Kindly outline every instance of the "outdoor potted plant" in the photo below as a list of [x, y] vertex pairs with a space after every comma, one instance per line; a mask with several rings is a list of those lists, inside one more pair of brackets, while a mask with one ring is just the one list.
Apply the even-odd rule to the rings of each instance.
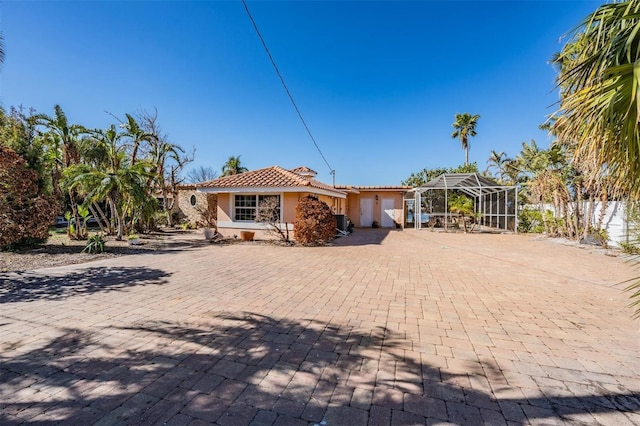
[[217, 232], [217, 224], [215, 214], [213, 210], [206, 208], [199, 207], [198, 209], [202, 222], [204, 226], [203, 230], [203, 234], [206, 240], [211, 240], [216, 236]]

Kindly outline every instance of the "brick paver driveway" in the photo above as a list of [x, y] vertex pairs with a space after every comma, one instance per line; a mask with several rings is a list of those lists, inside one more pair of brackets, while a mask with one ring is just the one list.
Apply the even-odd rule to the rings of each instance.
[[446, 423], [455, 424], [640, 424], [639, 322], [632, 322], [627, 297], [615, 283], [633, 276], [634, 272], [622, 259], [515, 235], [467, 235], [409, 231], [359, 230], [333, 247], [297, 248], [251, 244], [193, 247], [162, 253], [137, 255], [19, 275], [0, 275], [0, 424], [60, 422], [66, 424], [245, 424], [402, 425]]

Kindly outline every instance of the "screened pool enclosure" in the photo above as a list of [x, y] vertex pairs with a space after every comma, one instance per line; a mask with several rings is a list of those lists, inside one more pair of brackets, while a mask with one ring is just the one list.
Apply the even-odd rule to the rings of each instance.
[[446, 230], [459, 225], [460, 215], [451, 211], [451, 200], [458, 198], [461, 193], [473, 201], [473, 214], [468, 214], [465, 220], [472, 221], [476, 226], [516, 232], [517, 228], [517, 186], [505, 186], [476, 173], [467, 174], [443, 174], [423, 185], [405, 193], [405, 228], [442, 228]]

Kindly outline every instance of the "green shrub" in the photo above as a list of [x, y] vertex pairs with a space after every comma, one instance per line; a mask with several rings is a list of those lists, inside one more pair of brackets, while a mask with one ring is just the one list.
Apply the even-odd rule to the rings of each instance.
[[520, 213], [518, 221], [518, 232], [525, 233], [541, 233], [544, 231], [544, 227], [541, 214], [539, 210], [528, 208], [525, 207]]
[[631, 243], [623, 242], [619, 242], [620, 247], [624, 253], [632, 255], [640, 255], [640, 248], [638, 245]]
[[590, 229], [590, 234], [598, 244], [605, 248], [609, 247], [608, 246], [609, 236], [608, 231], [604, 229], [596, 230], [595, 228], [591, 228], [593, 229]]
[[104, 253], [106, 244], [102, 235], [97, 234], [88, 238], [88, 240], [83, 251], [91, 254], [95, 254]]

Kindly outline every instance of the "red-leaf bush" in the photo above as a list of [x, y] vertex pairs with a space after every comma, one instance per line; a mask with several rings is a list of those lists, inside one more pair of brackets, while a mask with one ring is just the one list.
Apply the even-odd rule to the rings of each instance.
[[332, 213], [331, 208], [325, 203], [313, 197], [308, 196], [300, 199], [296, 207], [296, 218], [294, 224], [295, 239], [302, 245], [314, 245], [327, 243], [332, 240], [336, 232], [336, 220]]
[[4, 146], [0, 146], [0, 249], [5, 249], [12, 246], [46, 240], [48, 236], [48, 229], [58, 210], [58, 206], [54, 199], [40, 194], [37, 184], [38, 174], [34, 171], [27, 168], [24, 159], [14, 151]]

